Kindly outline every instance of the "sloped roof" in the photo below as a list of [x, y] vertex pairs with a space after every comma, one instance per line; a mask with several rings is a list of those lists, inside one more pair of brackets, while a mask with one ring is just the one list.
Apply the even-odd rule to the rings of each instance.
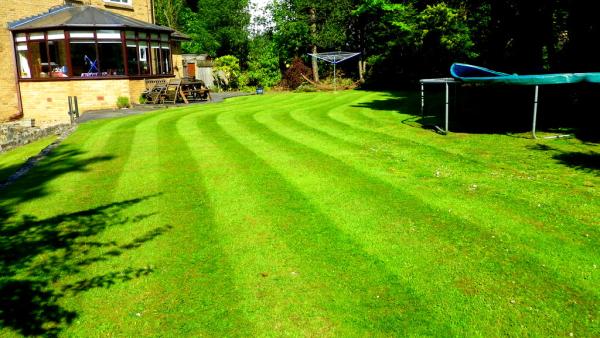
[[14, 21], [8, 24], [9, 31], [17, 31], [58, 28], [126, 28], [173, 32], [174, 30], [170, 28], [153, 24], [90, 6], [63, 5], [51, 8], [48, 12]]
[[171, 34], [171, 38], [174, 40], [179, 41], [193, 40], [189, 36], [183, 33], [176, 30]]

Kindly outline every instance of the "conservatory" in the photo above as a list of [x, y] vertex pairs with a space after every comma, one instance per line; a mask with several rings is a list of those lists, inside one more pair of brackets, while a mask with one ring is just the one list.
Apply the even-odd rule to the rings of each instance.
[[171, 37], [172, 29], [140, 21], [90, 6], [62, 6], [44, 15], [11, 23], [8, 27], [13, 33], [17, 56], [18, 71], [20, 80], [59, 80], [67, 78], [128, 77], [172, 75]]
[[135, 103], [144, 89], [144, 78], [176, 77], [179, 70], [176, 65], [182, 62], [178, 46], [184, 36], [170, 28], [157, 25], [92, 6], [78, 5], [62, 5], [51, 9], [46, 13], [11, 22], [7, 25], [12, 35], [20, 104], [26, 116], [34, 113], [37, 119], [58, 121], [67, 119], [67, 100], [69, 96], [77, 96], [81, 110], [112, 108], [119, 97], [127, 97]]

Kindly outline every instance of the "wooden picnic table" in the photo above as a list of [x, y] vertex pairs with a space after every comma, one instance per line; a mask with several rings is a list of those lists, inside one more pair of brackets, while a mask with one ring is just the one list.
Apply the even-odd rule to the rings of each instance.
[[203, 101], [205, 100], [210, 101], [212, 100], [209, 89], [205, 85], [202, 81], [185, 79], [181, 83], [179, 93], [180, 91], [180, 96], [184, 103], [188, 103], [191, 101]]

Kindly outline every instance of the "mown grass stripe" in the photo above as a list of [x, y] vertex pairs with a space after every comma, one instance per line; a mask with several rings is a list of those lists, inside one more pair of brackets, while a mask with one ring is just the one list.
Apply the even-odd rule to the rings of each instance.
[[[261, 282], [260, 271], [249, 272], [259, 286], [263, 298], [258, 301], [271, 307], [249, 309], [256, 318], [268, 318], [267, 323], [274, 326], [279, 321], [278, 331], [288, 332], [294, 335], [318, 332], [328, 334], [368, 333], [375, 329], [390, 333], [399, 332], [409, 332], [426, 334], [447, 330], [428, 320], [431, 316], [425, 304], [414, 295], [410, 287], [385, 270], [385, 265], [377, 259], [368, 255], [348, 236], [340, 232], [330, 220], [311, 204], [308, 198], [300, 193], [266, 163], [228, 134], [212, 119], [200, 119], [198, 125], [203, 139], [210, 137], [215, 139], [208, 147], [211, 153], [220, 152], [224, 158], [210, 167], [230, 169], [221, 174], [234, 176], [229, 180], [223, 180], [219, 177], [212, 178], [217, 182], [211, 194], [223, 199], [219, 204], [223, 206], [236, 201], [236, 194], [226, 196], [229, 189], [245, 196], [252, 196], [251, 200], [239, 198], [234, 207], [242, 215], [229, 215], [226, 224], [230, 224], [229, 217], [233, 226], [256, 226], [260, 234], [253, 234], [253, 229], [245, 230], [253, 237], [263, 236], [271, 239], [267, 246], [279, 249], [276, 253], [263, 252], [262, 263], [274, 261], [285, 265], [283, 269], [273, 266], [267, 271], [275, 281]], [[293, 282], [296, 277], [289, 270], [290, 259], [302, 283], [298, 285]], [[276, 220], [270, 220], [272, 207], [277, 207], [281, 212]], [[323, 299], [335, 302], [334, 306], [319, 306]], [[348, 325], [353, 325], [353, 332], [341, 329]], [[255, 299], [244, 302], [251, 305]], [[249, 225], [242, 224], [243, 220], [247, 220]]]
[[[384, 152], [389, 157], [386, 162], [393, 168], [400, 164], [402, 171], [406, 171], [406, 164], [418, 165], [418, 170], [413, 170], [416, 174], [427, 172], [429, 177], [433, 177], [434, 172], [433, 168], [443, 168], [447, 166], [446, 170], [460, 170], [458, 166], [448, 167], [445, 163], [456, 162], [455, 156], [440, 151], [434, 158], [423, 156], [424, 150], [420, 147], [414, 147], [400, 139], [398, 140], [375, 133], [369, 133], [361, 130], [357, 133], [348, 131], [347, 125], [337, 128], [329, 126], [331, 109], [323, 114], [300, 114], [295, 112], [291, 113], [292, 118], [319, 132], [325, 132], [331, 136], [369, 149], [373, 149], [377, 152]], [[514, 194], [497, 194], [493, 202], [489, 206], [496, 212], [512, 209], [505, 206], [510, 205], [522, 209], [529, 208], [533, 211], [540, 210], [534, 218], [549, 217], [547, 212], [538, 208], [539, 204], [530, 198], [524, 198]], [[479, 176], [479, 183], [487, 183], [485, 180], [492, 180], [496, 178], [489, 178], [489, 166], [484, 166], [481, 162], [461, 163], [462, 167], [468, 165], [472, 175]], [[457, 191], [463, 195], [467, 187], [472, 184], [474, 179], [469, 180], [456, 181]], [[550, 222], [561, 222], [564, 213], [556, 213]], [[339, 155], [347, 147], [338, 147], [335, 153]], [[431, 182], [429, 187], [425, 187], [420, 191], [431, 192]], [[474, 208], [478, 208], [478, 198], [472, 202]], [[275, 118], [282, 115], [272, 113], [269, 118]], [[289, 121], [288, 117], [281, 117], [280, 122]], [[391, 149], [403, 149], [401, 154]], [[346, 111], [346, 115], [353, 115], [350, 111]], [[506, 182], [510, 188], [512, 182]], [[548, 229], [548, 231], [555, 231], [558, 229]], [[434, 200], [439, 200], [439, 194]], [[389, 179], [389, 172], [385, 174]], [[528, 214], [523, 211], [519, 214]], [[582, 224], [586, 223], [584, 217]], [[333, 124], [339, 124], [336, 120]], [[307, 136], [303, 135], [299, 140]], [[389, 161], [390, 157], [394, 161]], [[300, 126], [295, 128], [302, 129]], [[305, 131], [309, 133], [314, 131]], [[465, 216], [469, 215], [468, 211]], [[481, 182], [483, 176], [484, 181]]]
[[[555, 250], [565, 250], [565, 245], [569, 245], [572, 251], [581, 253], [577, 260], [572, 257], [567, 261], [557, 259], [552, 262], [556, 268], [568, 265], [574, 269], [578, 266], [591, 264], [597, 257], [589, 256], [589, 250], [594, 251], [594, 243], [584, 238], [572, 243], [565, 243], [563, 234], [555, 237], [553, 242], [542, 233], [527, 231], [523, 230], [523, 220], [520, 215], [528, 211], [524, 208], [517, 214], [514, 209], [511, 213], [506, 214], [502, 211], [512, 209], [502, 205], [511, 202], [518, 207], [523, 201], [508, 199], [507, 203], [498, 199], [491, 201], [487, 200], [481, 203], [477, 200], [470, 201], [469, 205], [472, 210], [483, 210], [490, 208], [490, 212], [473, 217], [468, 213], [469, 209], [465, 213], [459, 214], [461, 218], [469, 220], [472, 224], [480, 224], [499, 233], [497, 237], [512, 235], [503, 233], [507, 229], [513, 234], [517, 234], [521, 237], [520, 241], [531, 247], [528, 251], [533, 255], [539, 249], [555, 246]], [[307, 146], [312, 147], [318, 151], [330, 154], [335, 154], [334, 157], [356, 168], [364, 167], [366, 161], [366, 168], [380, 168], [377, 162], [379, 158], [360, 157], [352, 156], [348, 144], [345, 140], [350, 137], [351, 133], [339, 131], [346, 136], [344, 140], [340, 139], [336, 142], [328, 138], [323, 138], [321, 133], [315, 132], [311, 127], [307, 130], [291, 120], [284, 114], [257, 114], [258, 119], [270, 126], [271, 130], [278, 131], [283, 135]], [[416, 189], [410, 194], [417, 195], [427, 203], [438, 206], [438, 212], [443, 212], [448, 208], [457, 207], [440, 203], [440, 197], [434, 194], [429, 196], [419, 192], [428, 191], [425, 189]], [[399, 187], [403, 186], [397, 182], [393, 182], [388, 172], [373, 172], [360, 169], [363, 173], [380, 178]], [[354, 142], [358, 145], [361, 140], [369, 139], [362, 133]], [[502, 224], [495, 221], [493, 215], [502, 215]], [[459, 193], [447, 192], [447, 194], [456, 195], [454, 199], [460, 199]], [[361, 152], [360, 147], [356, 146], [354, 152]], [[567, 217], [563, 217], [564, 221], [573, 221]], [[575, 278], [578, 276], [567, 276], [567, 278]], [[400, 169], [406, 171], [406, 166]], [[530, 224], [534, 221], [528, 218]], [[514, 219], [512, 223], [506, 221]], [[512, 224], [508, 228], [506, 223]], [[572, 230], [565, 229], [565, 233]], [[593, 279], [588, 283], [594, 283]]]
[[[462, 218], [500, 232], [508, 231], [530, 245], [543, 247], [553, 246], [558, 250], [564, 249], [565, 244], [586, 253], [597, 244], [583, 239], [568, 244], [564, 239], [566, 233], [570, 233], [575, 229], [561, 227], [541, 228], [533, 233], [529, 228], [541, 218], [548, 218], [548, 213], [527, 200], [513, 196], [506, 196], [480, 190], [475, 193], [468, 192], [467, 188], [473, 181], [472, 177], [470, 180], [461, 180], [456, 183], [457, 190], [445, 192], [446, 196], [441, 198], [435, 189], [431, 189], [432, 180], [424, 180], [422, 189], [413, 189], [412, 194], [437, 207], [441, 211], [455, 209]], [[342, 130], [335, 132], [323, 133], [317, 125], [300, 123], [298, 117], [289, 119], [290, 115], [300, 115], [292, 110], [289, 115], [280, 113], [262, 114], [257, 115], [258, 119], [270, 126], [272, 130], [280, 130], [298, 142], [325, 153], [329, 154], [355, 168], [377, 168], [378, 170], [362, 170], [365, 174], [377, 177], [397, 187], [402, 187], [407, 184], [415, 185], [414, 178], [424, 172], [432, 179], [431, 161], [421, 159], [419, 149], [405, 151], [400, 160], [393, 153], [376, 156], [356, 156], [356, 154], [367, 153], [376, 143], [390, 145], [389, 141], [375, 134], [361, 132], [357, 134]], [[573, 224], [571, 216], [557, 213], [550, 222], [557, 223], [566, 222]], [[455, 205], [447, 202], [469, 198], [470, 202], [462, 210]], [[575, 230], [590, 232], [586, 223], [579, 223]], [[594, 258], [586, 257], [585, 261], [572, 261], [569, 263], [575, 265], [591, 262]], [[380, 165], [387, 162], [394, 171], [387, 170]], [[407, 149], [401, 145], [393, 143], [396, 147]], [[442, 158], [442, 161], [450, 161], [450, 158]], [[500, 214], [501, 224], [496, 220]], [[387, 156], [395, 156], [392, 161]], [[395, 173], [402, 172], [400, 177]], [[555, 262], [559, 265], [565, 262]], [[484, 167], [479, 169], [483, 173]], [[323, 126], [325, 122], [318, 125]]]
[[[78, 336], [101, 335], [253, 336], [260, 335], [469, 335], [556, 335], [595, 336], [600, 332], [597, 218], [599, 209], [593, 147], [574, 140], [533, 141], [497, 135], [453, 134], [443, 137], [415, 127], [409, 101], [395, 94], [353, 91], [336, 93], [281, 94], [239, 98], [216, 105], [189, 106], [111, 121], [96, 121], [81, 126], [54, 157], [37, 169], [40, 177], [27, 175], [31, 183], [0, 197], [0, 298], [7, 309], [25, 309], [16, 316], [0, 310], [0, 335], [35, 334]], [[80, 200], [79, 185], [93, 190]], [[130, 149], [117, 145], [130, 141]]]
[[[170, 247], [163, 249], [167, 259], [159, 269], [166, 270], [161, 285], [162, 291], [157, 293], [154, 305], [157, 309], [161, 323], [167, 327], [179, 327], [182, 333], [197, 335], [244, 335], [244, 330], [250, 329], [252, 325], [246, 321], [239, 308], [239, 297], [231, 275], [232, 269], [215, 228], [213, 211], [206, 193], [203, 176], [194, 160], [188, 145], [177, 130], [176, 122], [186, 114], [178, 111], [170, 118], [158, 122], [157, 137], [161, 151], [158, 155], [161, 186], [164, 190], [160, 196], [163, 206], [158, 210], [160, 218], [174, 227], [168, 238]], [[203, 319], [189, 321], [190, 314]]]
[[[250, 116], [226, 114], [229, 118], [221, 124], [233, 129], [228, 131], [239, 138], [245, 144], [255, 145], [251, 149], [268, 147], [269, 151], [258, 155], [272, 165], [277, 165], [277, 169], [285, 172], [285, 176], [290, 179], [296, 179], [296, 185], [310, 190], [306, 194], [325, 198], [333, 192], [323, 190], [327, 185], [327, 176], [333, 176], [337, 173], [344, 172], [346, 176], [358, 176], [354, 182], [338, 179], [338, 186], [351, 186], [350, 197], [354, 191], [356, 203], [352, 205], [354, 213], [366, 207], [358, 203], [364, 203], [364, 196], [376, 195], [368, 191], [379, 191], [379, 196], [386, 196], [380, 204], [391, 203], [386, 210], [382, 210], [374, 204], [367, 205], [387, 217], [403, 217], [397, 210], [405, 210], [410, 213], [407, 208], [417, 209], [420, 215], [438, 215], [436, 211], [420, 201], [411, 201], [411, 197], [404, 196], [393, 192], [371, 179], [369, 184], [356, 185], [364, 180], [363, 175], [327, 156], [294, 142], [261, 125]], [[462, 249], [480, 243], [483, 238], [490, 238], [492, 234], [474, 225], [454, 217], [442, 216], [442, 219], [423, 219], [424, 223], [420, 225], [433, 236], [424, 239], [430, 241], [441, 236], [453, 255], [453, 259], [445, 259], [444, 264], [453, 262], [453, 269], [481, 261], [479, 257], [471, 257], [472, 263], [460, 263], [461, 256], [457, 255]], [[487, 243], [480, 246], [480, 253], [491, 252], [486, 256], [493, 259], [487, 265], [488, 271], [478, 275], [484, 280], [488, 280], [487, 290], [488, 296], [495, 293], [506, 293], [498, 286], [505, 285], [505, 281], [499, 281], [497, 275], [508, 271], [503, 268], [503, 262], [519, 257], [518, 253], [505, 253], [503, 245], [487, 247]], [[541, 268], [541, 263], [536, 264], [535, 259], [529, 257], [525, 259], [520, 259], [514, 264], [533, 273], [518, 280], [521, 286], [533, 283], [539, 285], [549, 278], [548, 273]], [[552, 283], [554, 291], [540, 290], [549, 301], [546, 307], [548, 314], [554, 317], [558, 315], [552, 305], [555, 290], [562, 302], [567, 302], [569, 296], [580, 294], [579, 290], [572, 290], [566, 283], [557, 281]], [[508, 320], [523, 316], [523, 312], [519, 309], [512, 308], [501, 299], [485, 299], [503, 311], [494, 312], [494, 316], [500, 316]], [[517, 289], [526, 302], [533, 302], [537, 295], [532, 295], [525, 289]], [[442, 279], [437, 281], [441, 288], [448, 288], [447, 270], [443, 270]], [[295, 171], [306, 173], [314, 171], [319, 173], [318, 177], [306, 175], [310, 181], [302, 180]], [[293, 158], [276, 163], [276, 153], [287, 153]], [[340, 213], [336, 209], [344, 206], [323, 204], [329, 213]], [[360, 220], [368, 223], [371, 218], [378, 220], [377, 212], [369, 214], [367, 209], [368, 216]], [[358, 237], [372, 239], [367, 233], [354, 233]], [[422, 272], [436, 274], [426, 266], [422, 266]], [[382, 252], [383, 257], [395, 256], [391, 252]], [[584, 291], [589, 300], [598, 298]], [[395, 204], [399, 201], [406, 201], [408, 205]], [[593, 301], [586, 305], [590, 312]], [[503, 297], [513, 297], [512, 291]], [[430, 224], [434, 224], [434, 228], [426, 229]], [[532, 317], [527, 318], [531, 321], [536, 320]], [[557, 274], [553, 278], [561, 279]], [[457, 225], [462, 230], [457, 232]], [[381, 194], [386, 190], [391, 192]]]

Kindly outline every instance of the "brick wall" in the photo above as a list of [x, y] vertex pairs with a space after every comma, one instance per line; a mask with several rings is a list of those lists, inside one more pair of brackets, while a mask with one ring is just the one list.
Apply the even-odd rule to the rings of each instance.
[[144, 80], [135, 80], [121, 79], [119, 80], [69, 80], [57, 82], [21, 82], [21, 90], [24, 110], [27, 118], [31, 118], [48, 123], [64, 123], [69, 121], [68, 110], [68, 96], [77, 96], [80, 113], [84, 113], [89, 110], [115, 108], [118, 96], [125, 96], [130, 98], [130, 102], [137, 103], [140, 94], [144, 87]]
[[18, 113], [17, 91], [15, 81], [15, 61], [13, 44], [11, 34], [7, 28], [7, 23], [18, 19], [40, 13], [43, 9], [62, 4], [63, 0], [3, 0], [0, 6], [0, 57], [2, 61], [0, 64], [0, 121]]
[[141, 94], [145, 89], [145, 81], [143, 80], [133, 80], [129, 81], [129, 91], [130, 103], [134, 104], [138, 104], [139, 102], [139, 98]]
[[[65, 0], [0, 0], [0, 58], [3, 62], [0, 62], [0, 122], [18, 113], [17, 89], [15, 75], [16, 64], [13, 43], [10, 31], [6, 28], [8, 23], [22, 18], [47, 12], [49, 8], [64, 4]], [[113, 92], [126, 88], [121, 94], [129, 96], [129, 88], [128, 81], [118, 79], [119, 87], [103, 87], [102, 84], [110, 85], [108, 80], [102, 81], [74, 81], [39, 83], [22, 83], [21, 87], [28, 91], [26, 95], [22, 92], [24, 115], [29, 118], [35, 118], [39, 114], [54, 117], [59, 111], [66, 112], [66, 95], [80, 95], [80, 93], [72, 94], [75, 87], [83, 89], [91, 82], [100, 84], [90, 84], [91, 88], [100, 89], [96, 93], [103, 93], [107, 97], [101, 106], [114, 105], [117, 97], [112, 101]], [[101, 0], [83, 0], [71, 2], [96, 6], [100, 8], [148, 22], [152, 22], [152, 15], [150, 9], [150, 0], [133, 0], [132, 6], [114, 5]], [[58, 106], [48, 101], [33, 103], [31, 95], [45, 98], [49, 95], [58, 98], [59, 92], [65, 102], [64, 106], [60, 104]], [[30, 89], [39, 87], [50, 90], [49, 94], [31, 92]], [[50, 112], [27, 111], [30, 107], [49, 109]], [[111, 88], [111, 93], [107, 93], [106, 88]], [[64, 84], [65, 88], [59, 89]], [[92, 93], [90, 88], [87, 92]]]

